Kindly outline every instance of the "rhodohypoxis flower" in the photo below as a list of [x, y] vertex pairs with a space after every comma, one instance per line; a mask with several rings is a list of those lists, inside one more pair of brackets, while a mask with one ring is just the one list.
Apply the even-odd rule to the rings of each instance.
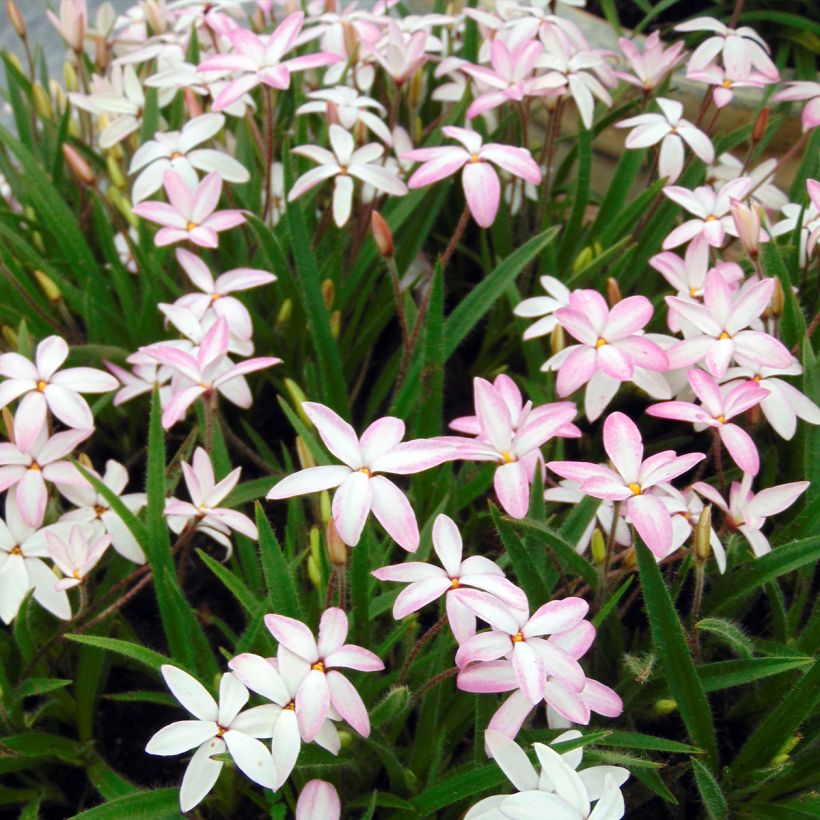
[[163, 411], [162, 423], [167, 430], [183, 417], [191, 404], [199, 398], [219, 393], [236, 405], [245, 408], [250, 407], [252, 399], [247, 383], [244, 378], [245, 374], [279, 364], [282, 360], [274, 357], [256, 357], [233, 365], [227, 357], [229, 334], [227, 322], [220, 317], [207, 332], [194, 354], [166, 344], [155, 345], [144, 349], [145, 353], [160, 363], [172, 368], [178, 373], [182, 383], [175, 388], [173, 397]]
[[631, 296], [620, 301], [610, 310], [602, 296], [594, 290], [576, 290], [571, 294], [568, 307], [559, 308], [554, 314], [561, 326], [580, 343], [565, 348], [545, 363], [542, 370], [558, 369], [556, 388], [559, 397], [568, 396], [585, 384], [585, 412], [590, 421], [594, 420], [602, 413], [622, 382], [632, 380], [652, 394], [666, 389], [665, 382], [659, 386], [644, 376], [644, 371], [665, 372], [668, 368], [667, 356], [659, 346], [642, 334], [642, 330], [652, 317], [653, 309], [650, 301], [642, 296]]
[[49, 336], [38, 344], [33, 362], [16, 352], [11, 352], [0, 355], [0, 375], [7, 378], [0, 385], [0, 408], [20, 397], [15, 428], [15, 439], [20, 449], [27, 450], [45, 424], [48, 410], [68, 427], [91, 430], [94, 425], [92, 411], [80, 393], [103, 393], [117, 388], [118, 382], [114, 377], [102, 370], [86, 367], [78, 367], [60, 370], [69, 353], [68, 344], [60, 336]]
[[679, 177], [684, 165], [684, 141], [704, 163], [711, 163], [714, 159], [714, 150], [708, 135], [686, 120], [682, 119], [683, 105], [677, 101], [658, 97], [656, 101], [661, 109], [661, 114], [649, 113], [643, 114], [618, 122], [615, 127], [635, 129], [627, 135], [625, 143], [627, 148], [642, 148], [661, 143], [658, 163], [659, 175], [673, 182]]
[[272, 614], [265, 615], [265, 623], [275, 639], [306, 667], [307, 673], [296, 694], [295, 703], [296, 715], [302, 737], [308, 741], [314, 740], [329, 716], [331, 708], [364, 737], [370, 736], [370, 723], [366, 708], [359, 694], [347, 678], [338, 669], [345, 668], [366, 672], [381, 671], [385, 666], [374, 653], [356, 645], [345, 643], [348, 630], [347, 615], [339, 608], [333, 607], [325, 610], [320, 621], [318, 643], [308, 627], [300, 621], [282, 615]]
[[810, 485], [809, 481], [802, 481], [770, 487], [755, 494], [751, 489], [753, 476], [745, 472], [740, 482], [731, 482], [728, 505], [717, 490], [704, 482], [698, 482], [693, 485], [694, 489], [710, 502], [724, 512], [727, 526], [738, 531], [746, 538], [757, 558], [771, 551], [771, 545], [762, 531], [766, 518], [779, 513], [791, 506]]
[[70, 604], [65, 590], [56, 588], [56, 577], [42, 559], [49, 557], [45, 534], [50, 533], [64, 536], [71, 525], [58, 523], [42, 528], [42, 517], [30, 525], [23, 519], [13, 495], [6, 496], [5, 521], [0, 519], [0, 619], [7, 624], [11, 623], [29, 591], [33, 590], [33, 598], [45, 609], [57, 617], [66, 620], [71, 616]]
[[[70, 483], [61, 481], [57, 484], [61, 494], [76, 508], [65, 513], [60, 520], [66, 522], [88, 524], [93, 531], [99, 534], [107, 533], [112, 537], [111, 546], [127, 559], [140, 564], [145, 563], [145, 555], [134, 536], [116, 512], [112, 510], [108, 501], [74, 468], [75, 477]], [[90, 473], [101, 480], [131, 512], [136, 514], [146, 503], [147, 497], [144, 492], [123, 494], [128, 482], [128, 474], [124, 466], [113, 460], [107, 460], [104, 474], [100, 477], [93, 469], [87, 468]]]
[[362, 41], [361, 46], [379, 63], [397, 86], [403, 85], [427, 60], [426, 47], [428, 35], [425, 31], [417, 31], [413, 33], [403, 31], [398, 22], [391, 18], [387, 24], [387, 31], [385, 37], [375, 44], [371, 44], [366, 41]]
[[626, 82], [641, 88], [646, 92], [650, 92], [659, 86], [681, 59], [681, 53], [684, 47], [684, 42], [680, 41], [665, 49], [660, 39], [659, 31], [655, 31], [645, 39], [643, 54], [632, 41], [621, 37], [618, 42], [622, 51], [627, 58], [635, 75], [619, 71], [614, 72], [616, 76]]
[[218, 171], [211, 172], [193, 188], [189, 187], [180, 175], [170, 168], [163, 173], [163, 185], [170, 202], [145, 201], [138, 204], [133, 210], [135, 214], [163, 226], [153, 239], [158, 247], [188, 240], [201, 247], [214, 248], [218, 247], [218, 233], [232, 228], [243, 223], [246, 219], [241, 211], [232, 209], [216, 211], [222, 189], [222, 179]]
[[459, 644], [475, 633], [475, 617], [469, 609], [459, 602], [458, 595], [448, 594], [465, 586], [482, 589], [494, 595], [509, 606], [524, 610], [528, 606], [526, 594], [505, 577], [504, 573], [494, 562], [483, 556], [475, 555], [462, 560], [463, 546], [461, 535], [454, 521], [443, 513], [436, 517], [432, 533], [433, 547], [444, 569], [428, 563], [411, 561], [380, 568], [371, 573], [381, 581], [395, 581], [409, 584], [396, 598], [393, 608], [393, 617], [399, 620], [445, 594], [448, 621]]
[[749, 75], [753, 67], [769, 78], [771, 83], [779, 81], [779, 72], [769, 57], [769, 49], [765, 42], [751, 27], [744, 26], [734, 30], [713, 17], [700, 17], [674, 26], [676, 31], [687, 32], [705, 31], [714, 33], [697, 47], [690, 57], [687, 66], [687, 72], [703, 69], [713, 61], [718, 55], [722, 56], [723, 65], [734, 76], [741, 78]]
[[220, 91], [213, 102], [213, 111], [220, 111], [228, 107], [251, 90], [261, 84], [270, 88], [282, 90], [290, 87], [291, 73], [331, 65], [341, 59], [338, 55], [320, 52], [282, 60], [283, 56], [293, 49], [304, 22], [304, 14], [299, 10], [287, 16], [271, 34], [261, 36], [242, 28], [234, 29], [226, 34], [233, 48], [233, 52], [213, 55], [200, 63], [198, 70], [203, 72], [216, 71], [234, 72], [240, 74]]
[[61, 570], [65, 577], [57, 581], [55, 586], [56, 590], [65, 590], [80, 585], [102, 556], [111, 543], [111, 535], [104, 535], [91, 539], [83, 526], [75, 524], [70, 527], [67, 540], [52, 532], [45, 531], [48, 552], [56, 565]]
[[197, 170], [207, 173], [217, 171], [224, 181], [235, 183], [246, 183], [251, 176], [243, 165], [227, 154], [213, 149], [195, 148], [215, 135], [223, 128], [225, 120], [224, 115], [208, 113], [187, 121], [180, 131], [156, 133], [152, 139], [142, 144], [131, 159], [129, 174], [140, 172], [132, 187], [132, 201], [136, 204], [159, 190], [162, 185], [165, 171], [171, 169], [178, 174], [189, 188], [194, 188], [198, 181]]
[[715, 86], [711, 95], [717, 109], [721, 109], [730, 103], [733, 98], [733, 88], [748, 87], [760, 88], [777, 81], [759, 72], [751, 72], [747, 75], [737, 76], [730, 71], [713, 64], [697, 70], [690, 70], [686, 73], [689, 79]]
[[478, 633], [461, 644], [454, 660], [460, 670], [477, 661], [491, 661], [503, 658], [510, 659], [520, 691], [531, 704], [536, 704], [546, 696], [549, 686], [548, 675], [574, 691], [581, 692], [585, 682], [585, 674], [575, 658], [555, 641], [545, 639], [545, 635], [573, 631], [581, 625], [588, 610], [588, 604], [580, 598], [567, 598], [546, 603], [530, 616], [528, 609], [511, 609], [493, 595], [479, 590], [463, 590], [459, 596], [460, 601], [491, 626], [491, 631]]
[[[551, 818], [559, 820], [618, 820], [624, 815], [625, 805], [620, 789], [629, 777], [629, 771], [623, 767], [607, 765], [593, 766], [576, 772], [583, 759], [583, 748], [577, 748], [562, 754], [542, 743], [533, 743], [542, 770], [540, 776], [521, 747], [505, 734], [488, 729], [485, 733], [485, 745], [489, 753], [518, 792], [513, 795], [495, 795], [485, 798], [471, 808], [463, 820], [533, 820], [537, 818]], [[568, 730], [554, 739], [553, 744], [579, 739], [582, 735], [578, 730]], [[591, 811], [590, 804], [597, 801], [597, 805]]]
[[278, 278], [272, 273], [254, 268], [238, 268], [222, 274], [215, 280], [204, 261], [194, 254], [183, 249], [177, 249], [176, 256], [179, 263], [191, 281], [202, 292], [181, 296], [175, 304], [188, 308], [199, 320], [210, 310], [218, 317], [224, 318], [228, 323], [231, 334], [243, 340], [250, 340], [253, 332], [251, 317], [246, 307], [235, 297], [230, 294], [256, 288], [274, 282]]
[[125, 360], [133, 366], [130, 371], [110, 362], [104, 362], [106, 366], [115, 376], [121, 382], [122, 386], [116, 393], [113, 401], [114, 405], [118, 406], [138, 396], [153, 392], [155, 388], [159, 389], [161, 406], [165, 407], [171, 394], [171, 389], [168, 383], [174, 374], [173, 370], [152, 360], [143, 353], [139, 352], [130, 356]]
[[615, 469], [591, 463], [567, 461], [548, 462], [547, 467], [562, 477], [578, 482], [583, 493], [598, 498], [626, 503], [626, 510], [639, 535], [657, 558], [664, 558], [671, 550], [673, 534], [670, 513], [661, 500], [646, 491], [662, 482], [668, 482], [687, 471], [706, 457], [701, 453], [691, 453], [679, 456], [672, 450], [662, 451], [644, 460], [644, 448], [641, 434], [634, 422], [621, 412], [609, 414], [604, 423], [603, 437], [605, 450]]
[[295, 810], [295, 820], [339, 820], [341, 813], [341, 804], [335, 787], [327, 781], [313, 779], [306, 784], [300, 793]]
[[484, 85], [489, 86], [489, 90], [479, 94], [467, 110], [467, 118], [471, 119], [508, 101], [520, 102], [526, 97], [546, 94], [549, 89], [557, 89], [564, 85], [563, 78], [552, 75], [533, 75], [536, 61], [543, 50], [543, 45], [537, 40], [522, 40], [511, 47], [500, 39], [493, 39], [491, 43], [491, 68], [462, 62], [459, 69]]
[[796, 101], [809, 100], [802, 112], [801, 118], [804, 131], [818, 127], [820, 123], [820, 82], [806, 81], [795, 81], [786, 83], [786, 87], [777, 92], [772, 99], [776, 101]]
[[721, 388], [713, 377], [700, 369], [694, 368], [687, 373], [689, 382], [701, 405], [683, 401], [670, 401], [650, 406], [647, 410], [648, 414], [656, 417], [689, 422], [699, 426], [714, 428], [734, 461], [744, 472], [756, 475], [759, 469], [759, 455], [754, 442], [746, 431], [730, 420], [761, 402], [769, 392], [754, 381], [744, 382], [733, 387]]
[[494, 222], [500, 202], [500, 180], [492, 165], [496, 165], [510, 173], [534, 184], [539, 184], [541, 180], [541, 170], [528, 151], [523, 148], [495, 143], [482, 144], [482, 137], [476, 131], [452, 126], [446, 126], [442, 129], [445, 135], [462, 143], [463, 147], [447, 146], [415, 149], [402, 155], [401, 159], [423, 162], [408, 181], [408, 188], [413, 189], [424, 187], [454, 174], [463, 168], [462, 183], [468, 207], [477, 224], [486, 229]]
[[707, 172], [707, 182], [718, 190], [730, 181], [747, 175], [753, 185], [749, 197], [753, 202], [757, 202], [771, 210], [780, 210], [782, 206], [788, 203], [788, 196], [773, 183], [773, 172], [777, 164], [777, 159], [773, 157], [760, 163], [751, 170], [746, 169], [742, 160], [728, 153], [723, 153], [717, 157], [717, 162], [710, 166]]
[[778, 222], [771, 230], [773, 236], [791, 235], [799, 226], [799, 259], [801, 266], [806, 265], [807, 259], [812, 255], [820, 237], [820, 184], [817, 180], [809, 179], [807, 185], [809, 196], [809, 202], [806, 208], [797, 203], [787, 203], [781, 209], [786, 218]]
[[368, 129], [388, 146], [392, 145], [393, 139], [388, 126], [384, 121], [386, 110], [377, 100], [359, 94], [356, 89], [341, 85], [333, 88], [326, 88], [311, 92], [307, 95], [309, 102], [303, 104], [296, 111], [297, 115], [312, 113], [328, 114], [332, 111], [340, 126], [347, 131], [352, 131], [358, 124]]
[[88, 17], [86, 0], [60, 0], [59, 15], [48, 9], [46, 13], [50, 21], [73, 51], [79, 52], [83, 49], [86, 25]]
[[766, 333], [749, 329], [749, 325], [757, 319], [769, 305], [774, 289], [774, 279], [768, 278], [755, 282], [750, 280], [734, 293], [718, 271], [712, 270], [707, 274], [703, 294], [704, 304], [670, 296], [666, 297], [667, 304], [675, 309], [676, 313], [694, 327], [695, 332], [669, 349], [667, 353], [670, 369], [690, 367], [703, 360], [711, 375], [722, 377], [734, 357], [741, 356], [748, 361], [774, 367], [788, 367], [792, 362], [792, 355], [778, 340]]
[[407, 187], [395, 173], [378, 163], [384, 152], [383, 146], [377, 143], [371, 143], [357, 149], [352, 135], [339, 125], [334, 124], [329, 127], [329, 136], [332, 152], [317, 145], [305, 145], [294, 148], [292, 153], [307, 157], [320, 165], [296, 179], [288, 195], [288, 202], [293, 201], [326, 179], [334, 178], [333, 211], [334, 222], [340, 228], [348, 221], [351, 212], [355, 177], [381, 191], [398, 197], [407, 194]]
[[[276, 658], [266, 658], [250, 653], [243, 653], [230, 660], [228, 665], [239, 680], [251, 690], [270, 700], [271, 722], [271, 751], [276, 770], [275, 788], [279, 789], [291, 774], [300, 753], [302, 741], [313, 741], [336, 756], [340, 748], [339, 733], [330, 718], [326, 718], [315, 737], [309, 738], [303, 735], [297, 715], [297, 697], [300, 687], [310, 671], [310, 665], [280, 644]], [[307, 698], [315, 698], [314, 694], [306, 690], [302, 695]], [[334, 719], [339, 719], [339, 715], [333, 710]]]
[[392, 538], [407, 551], [415, 552], [420, 542], [416, 517], [405, 495], [395, 484], [379, 473], [413, 474], [439, 465], [454, 453], [453, 445], [434, 439], [424, 439], [402, 442], [405, 431], [404, 421], [394, 417], [385, 417], [372, 423], [359, 439], [351, 426], [325, 405], [304, 401], [301, 406], [316, 428], [326, 448], [344, 464], [312, 467], [297, 472], [280, 481], [265, 497], [276, 500], [336, 488], [332, 505], [333, 522], [345, 545], [354, 546], [358, 543], [367, 516], [370, 510]]
[[751, 180], [744, 176], [729, 182], [717, 191], [707, 186], [701, 186], [692, 191], [679, 186], [668, 186], [663, 189], [665, 195], [674, 202], [693, 214], [695, 218], [688, 220], [673, 230], [663, 242], [663, 249], [667, 250], [678, 246], [699, 236], [703, 236], [712, 247], [720, 247], [723, 243], [726, 232], [734, 236], [734, 224], [730, 211], [731, 201], [744, 199], [751, 188]]
[[457, 419], [451, 425], [454, 429], [476, 435], [474, 439], [448, 437], [459, 449], [458, 457], [470, 460], [494, 462], [499, 465], [494, 474], [494, 487], [501, 505], [508, 514], [516, 518], [525, 518], [529, 507], [529, 487], [541, 458], [540, 448], [552, 437], [563, 435], [575, 436], [576, 428], [571, 423], [576, 413], [576, 406], [571, 402], [550, 403], [533, 408], [531, 401], [524, 404], [519, 390], [510, 378], [502, 374], [492, 384], [481, 378], [474, 378], [474, 401], [476, 416]]
[[780, 376], [794, 376], [802, 373], [802, 366], [795, 359], [788, 368], [774, 368], [758, 363], [749, 363], [728, 369], [725, 374], [726, 384], [736, 384], [740, 380], [750, 380], [769, 391], [760, 402], [760, 409], [772, 428], [784, 439], [791, 440], [796, 432], [797, 418], [803, 419], [811, 424], [820, 424], [820, 409], [812, 400]]
[[204, 448], [198, 447], [194, 453], [191, 465], [183, 461], [181, 466], [191, 503], [172, 498], [166, 499], [164, 511], [169, 520], [169, 527], [178, 534], [186, 526], [194, 526], [199, 530], [206, 533], [227, 548], [229, 557], [232, 550], [230, 535], [232, 529], [254, 540], [258, 539], [258, 531], [251, 519], [235, 510], [218, 506], [235, 487], [241, 475], [241, 468], [236, 468], [220, 481], [216, 481], [210, 457]]
[[525, 318], [535, 318], [539, 319], [524, 331], [523, 337], [524, 341], [551, 333], [558, 322], [555, 312], [559, 308], [569, 306], [570, 292], [563, 283], [551, 276], [541, 276], [539, 281], [543, 289], [547, 292], [548, 296], [537, 296], [522, 300], [514, 309], [514, 315]]
[[196, 719], [178, 721], [162, 728], [153, 735], [146, 746], [146, 753], [163, 756], [177, 755], [197, 747], [183, 777], [180, 792], [180, 808], [184, 812], [191, 810], [206, 796], [216, 782], [224, 764], [213, 756], [229, 753], [238, 768], [250, 779], [266, 788], [274, 788], [276, 773], [271, 754], [259, 739], [270, 737], [272, 713], [268, 705], [241, 711], [250, 697], [247, 688], [231, 673], [223, 674], [220, 681], [218, 704], [200, 682], [179, 668], [164, 663], [161, 668], [163, 678], [176, 699]]

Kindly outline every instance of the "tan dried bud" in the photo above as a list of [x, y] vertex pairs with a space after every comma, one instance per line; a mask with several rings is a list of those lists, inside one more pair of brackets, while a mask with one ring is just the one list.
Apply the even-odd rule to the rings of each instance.
[[95, 184], [95, 177], [90, 165], [80, 153], [68, 143], [63, 143], [62, 149], [64, 160], [69, 169], [74, 176], [82, 185], [91, 186]]
[[343, 567], [347, 564], [347, 546], [342, 540], [336, 528], [334, 521], [331, 517], [326, 524], [326, 539], [328, 558], [334, 566]]
[[618, 282], [612, 277], [607, 278], [607, 297], [610, 308], [615, 306], [619, 302], [621, 301], [622, 297]]
[[39, 285], [47, 299], [54, 302], [58, 302], [62, 299], [62, 295], [60, 289], [52, 279], [43, 272], [39, 270], [35, 270], [34, 275], [37, 280]]
[[165, 16], [159, 4], [152, 0], [148, 0], [144, 5], [144, 12], [146, 21], [155, 35], [163, 34], [167, 28]]
[[556, 324], [550, 335], [550, 349], [553, 356], [565, 348], [565, 337], [563, 328], [560, 324]]
[[423, 94], [423, 86], [424, 72], [419, 70], [412, 76], [408, 91], [408, 100], [412, 110], [415, 110], [421, 102]]
[[359, 39], [358, 34], [354, 26], [346, 19], [342, 24], [343, 38], [345, 53], [349, 61], [354, 62], [359, 46]]
[[6, 8], [8, 19], [18, 36], [23, 40], [25, 40], [27, 35], [25, 23], [21, 13], [14, 0], [6, 0]]
[[321, 284], [321, 290], [324, 303], [327, 310], [332, 308], [335, 297], [335, 285], [332, 279], [327, 278]]
[[378, 211], [373, 211], [371, 217], [371, 228], [374, 239], [380, 253], [385, 258], [392, 258], [395, 251], [393, 236], [388, 224]]
[[8, 406], [2, 407], [2, 419], [6, 437], [10, 443], [15, 444], [13, 415]]
[[594, 564], [601, 565], [604, 563], [606, 556], [606, 542], [602, 531], [596, 527], [592, 533], [591, 542], [591, 552]]
[[340, 125], [340, 119], [337, 105], [332, 101], [328, 100], [326, 104], [326, 120], [328, 127], [332, 125]]
[[774, 286], [768, 311], [771, 316], [775, 318], [779, 318], [783, 312], [785, 304], [785, 295], [781, 281], [779, 278], [774, 278]]
[[765, 134], [768, 123], [769, 113], [769, 107], [764, 107], [758, 115], [753, 126], [751, 138], [754, 145], [760, 142]]
[[316, 462], [305, 441], [301, 436], [296, 436], [296, 443], [297, 457], [302, 469], [307, 469], [316, 466]]
[[100, 74], [104, 73], [110, 61], [110, 49], [107, 41], [101, 34], [96, 34], [94, 41], [94, 64]]
[[85, 453], [80, 453], [77, 458], [81, 465], [87, 469], [92, 469], [93, 465], [89, 456]]
[[637, 555], [634, 547], [630, 547], [624, 554], [622, 566], [627, 571], [635, 571], [637, 568]]
[[33, 85], [32, 90], [32, 95], [35, 109], [40, 118], [44, 120], [51, 120], [54, 116], [54, 111], [50, 97], [43, 85], [38, 82]]
[[705, 563], [708, 559], [711, 553], [711, 505], [706, 505], [702, 510], [694, 531], [694, 549], [696, 560], [701, 563]]

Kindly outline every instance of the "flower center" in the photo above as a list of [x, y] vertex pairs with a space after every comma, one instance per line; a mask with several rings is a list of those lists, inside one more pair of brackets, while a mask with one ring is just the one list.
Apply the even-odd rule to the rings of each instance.
[[715, 216], [710, 214], [705, 218], [704, 222], [718, 221], [718, 217]]
[[318, 661], [312, 665], [310, 669], [324, 673], [325, 669], [324, 665], [322, 661]]
[[695, 288], [691, 288], [690, 287], [689, 292], [690, 297], [695, 298], [697, 295], [697, 289]]
[[607, 341], [603, 338], [601, 337], [596, 341], [595, 346], [596, 349], [599, 349], [607, 344]]
[[217, 730], [216, 737], [221, 738], [228, 730], [228, 728], [221, 725], [217, 725]]
[[10, 549], [10, 555], [22, 555], [22, 552], [20, 547], [16, 545]]
[[75, 569], [72, 574], [72, 577], [76, 580], [81, 580], [81, 575], [79, 569]]
[[347, 175], [348, 173], [348, 167], [344, 165], [341, 165], [340, 168], [339, 175]]
[[731, 338], [727, 331], [724, 330], [719, 336], [718, 339], [721, 340], [729, 339]]
[[724, 415], [721, 415], [716, 418], [716, 421], [722, 424], [726, 423], [726, 419]]
[[218, 293], [212, 293], [210, 299], [211, 303], [213, 303], [222, 298], [222, 294]]
[[33, 461], [29, 468], [31, 470], [37, 471], [41, 471], [42, 469], [40, 465], [35, 461]]
[[371, 477], [372, 473], [369, 467], [363, 467], [358, 470], [359, 473], [361, 473], [367, 477]]
[[95, 514], [97, 518], [101, 518], [103, 514], [108, 510], [104, 507], [100, 505], [96, 505], [94, 509], [95, 510]]
[[186, 229], [189, 233], [190, 232], [197, 228], [197, 224], [190, 220], [187, 224]]
[[287, 710], [295, 711], [296, 706], [295, 705], [295, 700], [292, 700], [283, 708]]
[[170, 159], [173, 161], [174, 160], [180, 159], [184, 157], [184, 154], [180, 151], [174, 151], [171, 155]]
[[504, 450], [501, 454], [504, 463], [510, 463], [516, 461], [516, 457], [508, 451]]
[[44, 392], [44, 391], [48, 384], [49, 383], [45, 380], [42, 379], [37, 382], [36, 389], [39, 392]]
[[732, 84], [730, 80], [727, 79], [723, 81], [722, 86], [727, 89], [732, 87], [731, 86]]
[[525, 639], [521, 631], [520, 631], [511, 637], [512, 644], [523, 642]]
[[450, 588], [453, 589], [458, 589], [460, 586], [460, 582], [459, 578], [451, 578], [451, 584]]
[[641, 494], [641, 488], [640, 484], [634, 482], [628, 484], [629, 490], [636, 496]]

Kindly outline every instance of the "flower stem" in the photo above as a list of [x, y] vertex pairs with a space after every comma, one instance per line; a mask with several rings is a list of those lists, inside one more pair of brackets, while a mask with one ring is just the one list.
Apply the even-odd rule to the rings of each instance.
[[409, 654], [402, 667], [398, 681], [399, 685], [403, 684], [406, 678], [412, 664], [425, 644], [435, 636], [443, 627], [447, 621], [447, 616], [444, 615], [420, 637], [412, 651]]
[[267, 222], [271, 204], [271, 178], [274, 155], [274, 137], [273, 90], [266, 85], [263, 92], [263, 102], [265, 126], [266, 130], [265, 139], [265, 152], [264, 156], [265, 166], [265, 186], [263, 216], [263, 221]]
[[430, 680], [411, 695], [411, 702], [414, 702], [421, 698], [424, 694], [440, 682], [456, 675], [459, 671], [458, 667], [454, 666], [437, 675]]

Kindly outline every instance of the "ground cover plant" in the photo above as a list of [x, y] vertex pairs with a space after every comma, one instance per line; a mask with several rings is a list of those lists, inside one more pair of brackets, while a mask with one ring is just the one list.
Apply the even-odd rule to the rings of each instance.
[[[5, 9], [20, 48], [3, 56], [7, 121], [0, 128], [0, 410], [0, 620], [0, 814], [26, 818], [464, 818], [817, 817], [820, 724], [815, 565], [820, 554], [820, 374], [815, 356], [820, 288], [820, 86], [813, 75], [818, 26], [791, 13], [734, 9], [651, 27], [672, 5], [642, 3], [636, 31], [620, 30], [618, 5], [600, 3], [620, 48], [593, 45], [566, 2], [411, 9], [400, 3], [144, 0], [123, 14], [68, 0], [48, 12], [67, 49], [62, 77], [49, 77], [43, 48], [31, 40], [18, 4]], [[795, 33], [769, 44], [767, 22]], [[606, 161], [598, 148], [615, 137], [618, 157]]]

